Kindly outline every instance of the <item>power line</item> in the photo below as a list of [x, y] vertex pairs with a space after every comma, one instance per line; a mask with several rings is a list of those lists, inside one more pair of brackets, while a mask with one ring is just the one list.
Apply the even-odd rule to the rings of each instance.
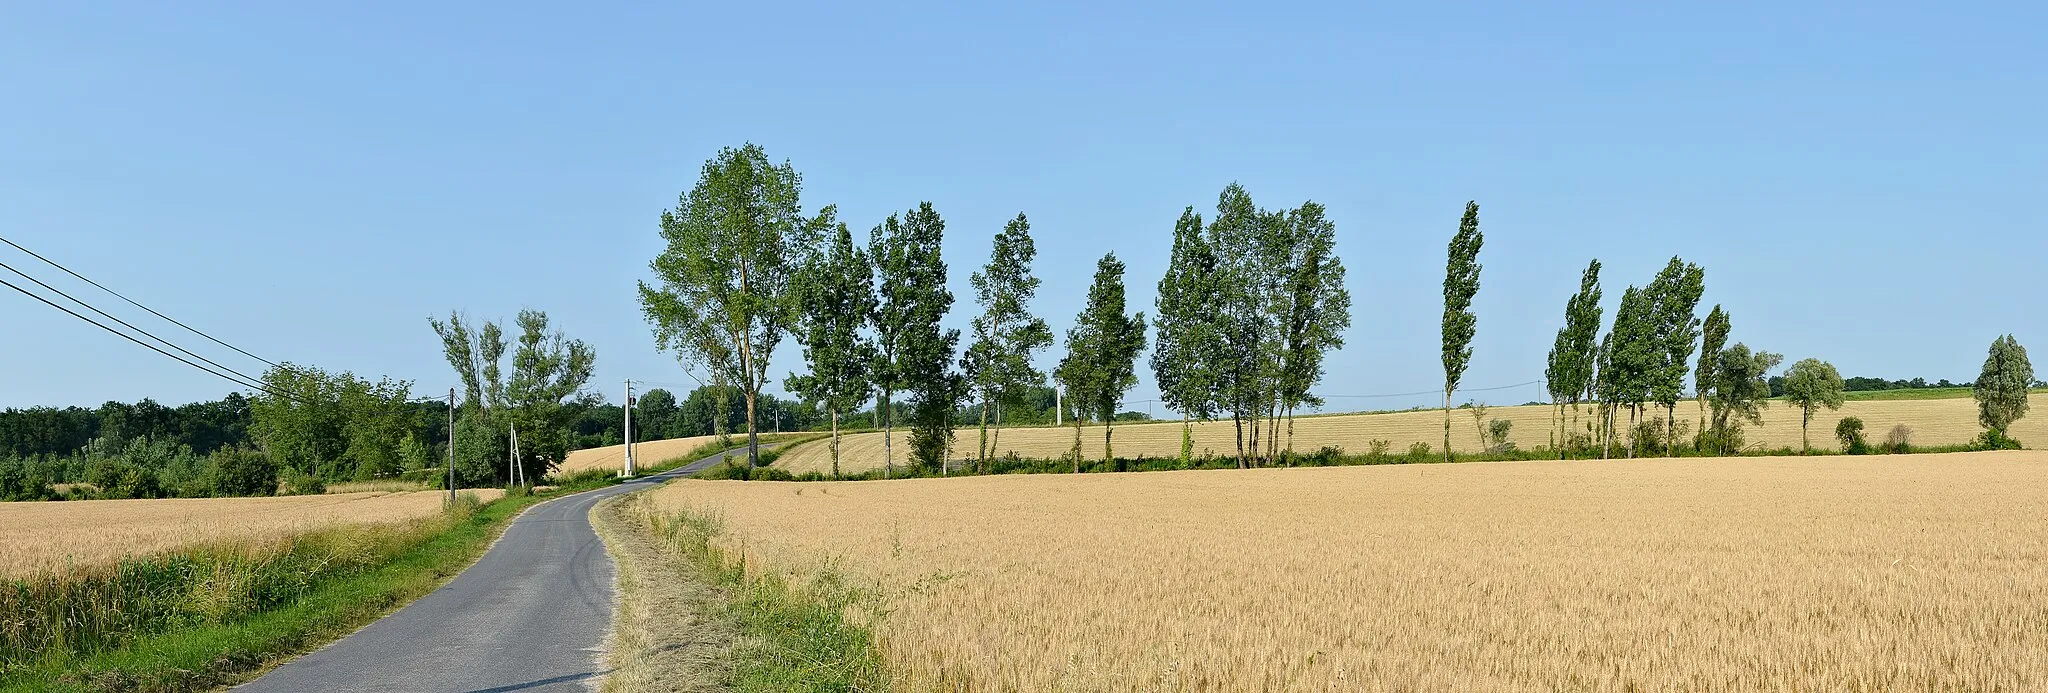
[[96, 313], [123, 326], [149, 337], [157, 342], [225, 371], [240, 377], [246, 385], [260, 382], [260, 380], [213, 361], [169, 342], [72, 296], [0, 261], [0, 267], [5, 269]]
[[0, 237], [0, 241], [65, 272], [76, 278], [117, 297], [160, 318], [220, 345], [267, 364], [273, 367], [280, 367], [278, 363], [265, 359], [189, 326], [108, 288], [66, 267], [28, 249], [4, 237]]
[[126, 333], [98, 322], [1, 278], [0, 284], [17, 291], [34, 299], [109, 332], [170, 358], [208, 373], [246, 387], [250, 387], [271, 395], [305, 404], [310, 404], [303, 400], [271, 389], [259, 383], [247, 383], [229, 375], [218, 372], [142, 341]]

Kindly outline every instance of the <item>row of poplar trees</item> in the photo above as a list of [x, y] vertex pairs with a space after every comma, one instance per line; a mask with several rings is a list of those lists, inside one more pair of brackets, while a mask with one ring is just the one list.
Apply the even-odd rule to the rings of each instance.
[[[1635, 456], [1642, 436], [1661, 433], [1666, 454], [1675, 454], [1679, 435], [1688, 424], [1679, 421], [1676, 411], [1684, 396], [1685, 377], [1692, 375], [1698, 415], [1698, 447], [1728, 454], [1740, 449], [1742, 426], [1759, 424], [1770, 390], [1766, 376], [1783, 360], [1781, 355], [1727, 343], [1731, 327], [1730, 314], [1717, 304], [1702, 321], [1696, 313], [1704, 288], [1704, 270], [1675, 256], [1645, 287], [1627, 287], [1608, 332], [1602, 336], [1601, 263], [1594, 259], [1583, 272], [1579, 290], [1567, 300], [1564, 326], [1558, 330], [1546, 371], [1547, 388], [1556, 407], [1552, 443], [1561, 454], [1598, 448], [1603, 458], [1617, 451], [1622, 430], [1629, 432], [1626, 453]], [[1581, 419], [1582, 404], [1594, 404], [1591, 420]], [[1619, 418], [1624, 410], [1628, 417], [1627, 429], [1621, 428]], [[1663, 420], [1639, 426], [1656, 418], [1661, 407]]]
[[[1054, 332], [1029, 307], [1041, 283], [1030, 268], [1037, 254], [1026, 215], [1020, 214], [995, 235], [989, 262], [969, 277], [978, 311], [966, 336], [940, 324], [954, 304], [940, 247], [946, 223], [929, 202], [883, 220], [861, 247], [831, 205], [807, 215], [800, 204], [801, 178], [789, 163], [772, 163], [759, 146], [723, 149], [703, 167], [698, 183], [660, 217], [667, 248], [650, 264], [657, 282], [640, 284], [641, 303], [659, 348], [675, 353], [688, 371], [720, 390], [733, 389], [746, 403], [750, 462], [760, 460], [756, 406], [773, 352], [787, 336], [801, 344], [807, 371], [787, 377], [784, 387], [828, 413], [835, 476], [842, 418], [874, 401], [875, 425], [884, 431], [885, 473], [895, 473], [894, 428], [907, 423], [910, 460], [921, 468], [942, 470], [954, 443], [954, 413], [967, 404], [980, 422], [975, 464], [983, 469], [1000, 448], [1002, 410], [1046, 379], [1033, 360], [1054, 342]], [[1324, 353], [1341, 347], [1350, 321], [1343, 266], [1334, 253], [1335, 228], [1314, 201], [1286, 210], [1260, 210], [1240, 185], [1226, 187], [1208, 224], [1189, 207], [1175, 227], [1172, 263], [1159, 285], [1157, 347], [1151, 364], [1168, 405], [1203, 420], [1228, 411], [1237, 424], [1240, 465], [1275, 459], [1281, 447], [1280, 419], [1321, 401], [1309, 391], [1322, 378]], [[1128, 313], [1122, 261], [1110, 253], [1099, 259], [1085, 305], [1066, 334], [1066, 353], [1052, 373], [1076, 416], [1073, 461], [1080, 466], [1082, 414], [1104, 423], [1104, 459], [1114, 459], [1111, 423], [1122, 398], [1137, 382], [1136, 363], [1148, 345], [1145, 313]], [[1192, 429], [1184, 430], [1183, 458], [1192, 456]]]

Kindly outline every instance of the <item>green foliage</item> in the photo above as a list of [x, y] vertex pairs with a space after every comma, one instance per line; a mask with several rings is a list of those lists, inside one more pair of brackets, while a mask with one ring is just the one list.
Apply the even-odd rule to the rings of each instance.
[[749, 143], [738, 149], [724, 148], [705, 164], [695, 188], [680, 195], [676, 207], [661, 214], [661, 235], [668, 247], [649, 265], [661, 283], [658, 289], [641, 283], [642, 308], [656, 332], [658, 346], [675, 350], [713, 371], [720, 383], [738, 384], [747, 404], [750, 457], [758, 455], [758, 400], [774, 350], [796, 323], [800, 306], [795, 285], [797, 272], [834, 224], [835, 208], [827, 206], [813, 219], [803, 217], [800, 203], [801, 177], [789, 163], [772, 164], [759, 146]]
[[[1149, 362], [1163, 403], [1195, 420], [1208, 420], [1215, 414], [1220, 327], [1211, 298], [1219, 293], [1219, 262], [1203, 235], [1202, 217], [1189, 206], [1176, 223], [1168, 269], [1157, 285], [1156, 318], [1157, 343]], [[1192, 460], [1192, 434], [1184, 426], [1182, 462]]]
[[[507, 477], [511, 431], [518, 430], [521, 471], [526, 479], [540, 479], [565, 457], [572, 444], [572, 427], [589, 401], [564, 401], [579, 395], [594, 373], [595, 352], [585, 341], [569, 339], [560, 329], [551, 329], [549, 317], [542, 311], [522, 310], [515, 320], [521, 331], [512, 355], [512, 371], [508, 380], [500, 363], [508, 345], [498, 324], [488, 321], [474, 331], [460, 315], [452, 315], [447, 323], [429, 319], [443, 343], [445, 356], [457, 372], [470, 398], [461, 403], [455, 431], [457, 484], [464, 487], [505, 486], [512, 481]], [[393, 465], [378, 474], [394, 473], [404, 468], [403, 460], [394, 458]]]
[[235, 448], [216, 451], [211, 457], [210, 485], [213, 494], [219, 496], [265, 496], [274, 493], [278, 486], [278, 470], [267, 455], [258, 450], [246, 448]]
[[1449, 412], [1451, 398], [1469, 364], [1472, 354], [1472, 341], [1476, 333], [1476, 315], [1469, 309], [1479, 289], [1481, 266], [1477, 259], [1484, 240], [1479, 226], [1477, 201], [1468, 201], [1457, 232], [1449, 243], [1446, 275], [1443, 286], [1444, 304], [1442, 324], [1442, 360], [1445, 376], [1445, 409], [1444, 452], [1447, 461], [1451, 456]]
[[1704, 434], [1702, 448], [1721, 454], [1733, 454], [1743, 449], [1741, 428], [1745, 424], [1762, 425], [1762, 409], [1768, 407], [1769, 387], [1767, 381], [1769, 372], [1782, 362], [1782, 356], [1764, 351], [1751, 352], [1745, 344], [1739, 343], [1724, 350], [1719, 357], [1709, 400], [1712, 413], [1712, 424]]
[[1089, 290], [1087, 304], [1067, 334], [1067, 353], [1055, 373], [1078, 409], [1089, 413], [1105, 423], [1105, 459], [1115, 459], [1109, 441], [1118, 402], [1137, 381], [1136, 360], [1146, 344], [1146, 324], [1144, 312], [1127, 317], [1124, 279], [1125, 265], [1110, 252], [1101, 258]]
[[1844, 452], [1853, 455], [1860, 455], [1869, 453], [1869, 448], [1864, 435], [1865, 424], [1860, 418], [1852, 416], [1842, 418], [1838, 423], [1835, 429], [1835, 436], [1842, 446]]
[[1970, 446], [1972, 450], [1983, 451], [2012, 450], [2018, 450], [2023, 448], [2023, 444], [2019, 441], [2008, 436], [2001, 429], [1988, 428], [1974, 439]]
[[[808, 401], [823, 403], [830, 415], [836, 438], [839, 415], [861, 407], [871, 395], [868, 370], [875, 357], [875, 348], [862, 332], [876, 307], [873, 285], [873, 269], [866, 255], [854, 246], [849, 228], [842, 222], [837, 227], [829, 251], [814, 255], [804, 264], [795, 285], [800, 311], [797, 333], [809, 372], [801, 376], [793, 374], [785, 381], [785, 387]], [[835, 440], [832, 463], [836, 473], [839, 461]]]
[[1290, 413], [1302, 405], [1321, 407], [1323, 400], [1310, 391], [1325, 375], [1324, 359], [1328, 353], [1344, 347], [1343, 331], [1351, 327], [1350, 294], [1345, 286], [1346, 270], [1335, 252], [1336, 226], [1326, 216], [1323, 206], [1311, 201], [1285, 213], [1281, 246], [1287, 249], [1286, 262], [1279, 268], [1281, 285], [1277, 298], [1282, 310], [1280, 325], [1282, 344], [1278, 389], [1280, 407]]
[[1591, 396], [1597, 367], [1599, 331], [1603, 310], [1600, 304], [1602, 293], [1599, 283], [1601, 263], [1595, 258], [1583, 272], [1579, 291], [1569, 298], [1565, 310], [1565, 324], [1558, 331], [1549, 357], [1545, 375], [1547, 390], [1555, 402], [1576, 404]]
[[1696, 308], [1704, 290], [1704, 271], [1695, 264], [1686, 263], [1674, 256], [1648, 287], [1648, 297], [1652, 304], [1653, 334], [1659, 348], [1655, 350], [1657, 361], [1650, 378], [1650, 390], [1653, 400], [1672, 408], [1680, 396], [1691, 358], [1701, 335], [1701, 321], [1696, 315]]
[[1998, 432], [2001, 438], [2011, 423], [2025, 416], [2029, 408], [2029, 388], [2034, 382], [2033, 370], [2024, 347], [2009, 334], [1994, 340], [1980, 374], [1973, 388], [1973, 395], [1979, 404], [1980, 424], [1989, 430]]
[[1810, 442], [1807, 438], [1807, 429], [1816, 411], [1823, 407], [1832, 410], [1840, 408], [1844, 402], [1842, 377], [1830, 363], [1810, 358], [1799, 361], [1786, 371], [1784, 385], [1787, 402], [1802, 409], [1802, 450], [1810, 450]]
[[1025, 215], [1021, 213], [995, 237], [991, 257], [984, 268], [969, 277], [977, 302], [984, 310], [972, 323], [973, 341], [962, 356], [961, 367], [981, 405], [982, 430], [977, 459], [982, 464], [989, 457], [987, 423], [994, 405], [1013, 403], [1027, 388], [1044, 383], [1045, 376], [1031, 364], [1036, 353], [1050, 346], [1054, 335], [1044, 320], [1031, 314], [1029, 305], [1042, 281], [1030, 273], [1036, 251]]
[[[955, 298], [946, 287], [947, 267], [940, 252], [945, 222], [928, 201], [898, 217], [892, 214], [870, 237], [870, 255], [877, 269], [879, 302], [873, 321], [878, 353], [872, 376], [881, 393], [883, 427], [893, 428], [896, 411], [891, 405], [891, 394], [902, 389], [909, 392], [912, 458], [919, 466], [938, 470], [952, 441], [954, 407], [966, 394], [966, 380], [951, 369], [961, 332], [940, 326]], [[893, 460], [885, 460], [885, 466], [893, 472]]]

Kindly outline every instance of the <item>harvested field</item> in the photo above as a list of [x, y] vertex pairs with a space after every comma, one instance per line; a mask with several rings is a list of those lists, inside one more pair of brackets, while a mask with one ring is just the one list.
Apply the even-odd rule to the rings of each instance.
[[[563, 474], [571, 474], [593, 469], [606, 469], [623, 472], [624, 462], [624, 445], [572, 451], [556, 471]], [[658, 464], [667, 460], [686, 455], [699, 448], [717, 441], [717, 436], [700, 436], [694, 437], [638, 443], [635, 449], [638, 464]]]
[[[296, 535], [314, 528], [342, 524], [394, 523], [439, 514], [446, 500], [445, 491], [402, 493], [366, 493], [256, 498], [128, 500], [0, 503], [0, 527], [5, 527], [5, 538], [0, 540], [0, 576], [21, 576], [44, 571], [114, 563], [126, 557], [152, 554], [200, 543], [243, 543], [255, 545]], [[486, 501], [502, 497], [502, 489], [463, 490]]]
[[[1880, 442], [1895, 424], [1912, 427], [1915, 446], [1963, 444], [1980, 433], [1974, 399], [1849, 401], [1841, 410], [1817, 412], [1811, 431], [1814, 447], [1834, 447], [1833, 426], [1842, 418], [1855, 415], [1865, 421], [1867, 437]], [[1293, 448], [1306, 453], [1330, 445], [1355, 454], [1366, 452], [1371, 439], [1389, 440], [1392, 453], [1404, 453], [1412, 443], [1422, 442], [1440, 450], [1443, 424], [1441, 409], [1397, 413], [1319, 416], [1296, 419]], [[1176, 421], [1117, 425], [1113, 430], [1115, 450], [1120, 457], [1178, 457], [1182, 426]], [[1065, 455], [1073, 445], [1073, 429], [1069, 428], [1010, 428], [1001, 432], [1000, 449], [1027, 458], [1054, 459]], [[1514, 420], [1511, 439], [1523, 450], [1549, 446], [1554, 410], [1546, 406], [1492, 407], [1486, 417]], [[1748, 443], [1771, 448], [1800, 446], [1800, 412], [1782, 402], [1773, 402], [1765, 412], [1765, 425], [1745, 429]], [[883, 466], [883, 441], [880, 432], [843, 436], [841, 470], [851, 475]], [[830, 472], [830, 454], [827, 440], [796, 446], [776, 463], [792, 473]], [[2031, 396], [2033, 415], [2013, 424], [2011, 434], [2033, 448], [2048, 446], [2048, 393]], [[1236, 454], [1234, 425], [1226, 420], [1195, 425], [1195, 450], [1223, 457]], [[1453, 411], [1452, 441], [1455, 450], [1472, 451], [1481, 447], [1470, 412]], [[978, 438], [978, 430], [964, 427], [957, 432], [954, 459], [972, 457]], [[1083, 428], [1083, 453], [1091, 460], [1103, 455], [1101, 427]], [[1700, 413], [1690, 401], [1677, 409], [1680, 422], [1696, 422]], [[896, 454], [899, 465], [908, 455], [903, 431], [897, 431]]]
[[875, 628], [900, 690], [2048, 690], [2048, 452], [1933, 455], [1539, 462], [995, 477], [822, 483], [680, 481], [654, 492], [655, 504], [720, 517], [725, 549], [748, 556], [750, 572], [771, 570], [802, 583], [823, 568], [885, 593]]

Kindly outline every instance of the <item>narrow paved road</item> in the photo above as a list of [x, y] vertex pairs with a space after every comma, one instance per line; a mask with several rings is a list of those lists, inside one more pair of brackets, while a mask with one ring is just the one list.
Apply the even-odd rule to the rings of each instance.
[[480, 560], [442, 588], [335, 643], [283, 665], [259, 679], [233, 690], [248, 693], [356, 693], [403, 691], [427, 693], [494, 693], [584, 690], [605, 675], [598, 651], [612, 621], [615, 567], [588, 519], [593, 505], [606, 498], [631, 492], [720, 463], [742, 449], [698, 461], [667, 473], [545, 502], [524, 512]]

